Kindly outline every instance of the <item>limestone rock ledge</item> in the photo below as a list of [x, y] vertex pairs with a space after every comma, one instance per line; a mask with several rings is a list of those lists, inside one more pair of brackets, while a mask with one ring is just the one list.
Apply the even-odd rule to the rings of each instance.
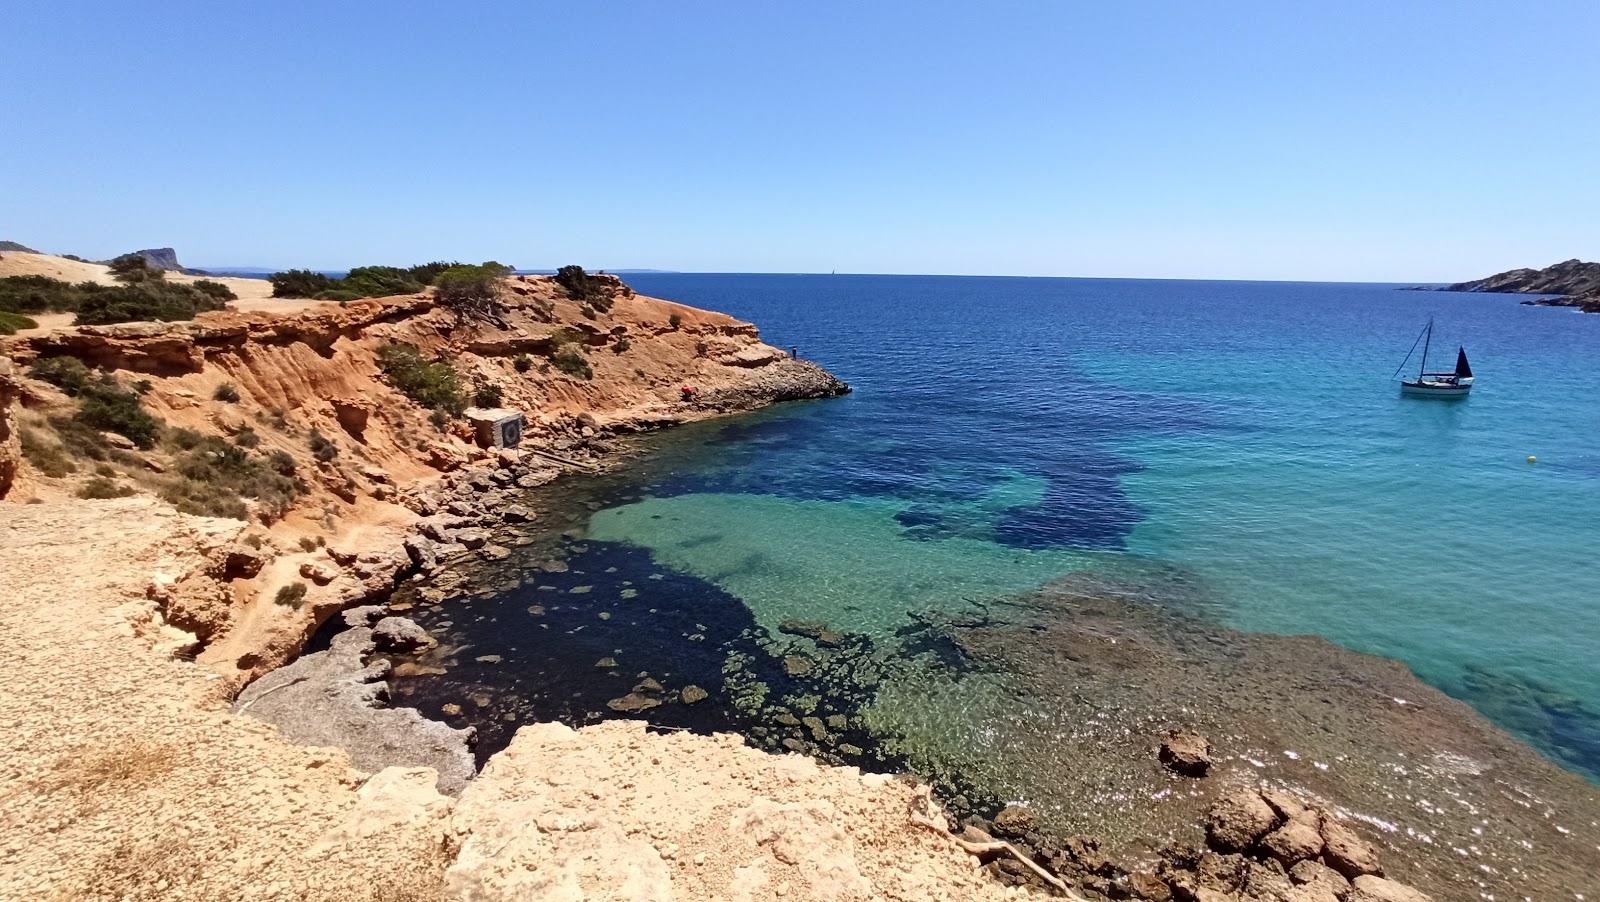
[[446, 795], [458, 795], [475, 773], [470, 730], [457, 729], [426, 718], [413, 708], [383, 708], [389, 664], [383, 660], [366, 661], [374, 649], [374, 629], [365, 623], [383, 612], [382, 607], [369, 606], [345, 612], [352, 626], [336, 635], [329, 649], [309, 654], [256, 680], [239, 695], [233, 710], [276, 725], [285, 738], [300, 745], [340, 747], [348, 752], [355, 767], [373, 773], [389, 767], [430, 768], [438, 774], [437, 790]]
[[537, 899], [585, 900], [756, 899], [899, 900], [1020, 898], [1022, 893], [982, 876], [976, 861], [947, 840], [911, 824], [907, 812], [916, 791], [911, 783], [888, 776], [863, 774], [854, 768], [825, 767], [798, 755], [774, 756], [745, 746], [737, 735], [648, 734], [642, 722], [612, 721], [576, 730], [554, 723], [525, 726], [460, 797], [450, 822], [460, 849], [444, 880], [446, 898], [476, 902]]

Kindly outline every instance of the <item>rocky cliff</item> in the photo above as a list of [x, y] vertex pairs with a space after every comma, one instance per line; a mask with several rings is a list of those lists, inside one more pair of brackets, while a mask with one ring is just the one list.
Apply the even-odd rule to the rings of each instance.
[[[381, 590], [412, 565], [400, 543], [419, 515], [413, 498], [444, 474], [486, 466], [499, 472], [508, 464], [475, 444], [467, 422], [438, 414], [401, 391], [381, 369], [379, 351], [396, 343], [413, 346], [424, 360], [448, 362], [469, 396], [526, 413], [525, 460], [501, 475], [538, 481], [595, 460], [607, 447], [607, 436], [759, 407], [773, 401], [841, 394], [849, 389], [826, 372], [763, 343], [755, 326], [721, 314], [635, 295], [619, 283], [608, 311], [575, 301], [550, 278], [527, 275], [505, 281], [500, 315], [465, 322], [426, 294], [350, 302], [284, 302], [289, 312], [218, 312], [191, 322], [64, 328], [9, 338], [0, 347], [21, 369], [67, 356], [115, 376], [182, 443], [219, 442], [186, 452], [166, 439], [144, 449], [113, 434], [96, 458], [71, 460], [84, 435], [68, 427], [77, 403], [52, 385], [28, 377], [0, 383], [0, 392], [21, 391], [23, 401], [0, 428], [0, 474], [21, 473], [9, 501], [65, 501], [87, 492], [145, 490], [181, 501], [209, 488], [175, 480], [217, 454], [273, 463], [298, 486], [285, 507], [245, 496], [242, 511], [255, 525], [255, 545], [220, 582], [201, 579], [162, 588], [164, 616], [196, 637], [196, 653], [235, 686], [292, 658], [321, 621], [346, 605]], [[16, 463], [16, 433], [30, 439], [39, 463]], [[299, 584], [306, 593], [292, 605], [276, 601], [278, 591]]]
[[1575, 307], [1583, 312], [1600, 313], [1600, 263], [1571, 259], [1542, 269], [1522, 268], [1496, 274], [1482, 279], [1457, 283], [1432, 290], [1459, 292], [1520, 293], [1527, 294], [1556, 295], [1560, 297], [1523, 301], [1527, 305]]
[[19, 396], [20, 388], [12, 361], [0, 356], [0, 501], [6, 497], [21, 465], [21, 454], [20, 439], [12, 406]]

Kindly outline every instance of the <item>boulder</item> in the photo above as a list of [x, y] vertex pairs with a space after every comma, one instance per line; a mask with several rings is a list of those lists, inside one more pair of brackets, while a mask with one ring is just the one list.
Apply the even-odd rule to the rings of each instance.
[[381, 651], [400, 652], [407, 652], [433, 645], [435, 640], [420, 626], [408, 618], [388, 616], [379, 620], [372, 628], [374, 646]]
[[1346, 902], [1434, 902], [1430, 896], [1404, 884], [1373, 875], [1361, 875], [1354, 880], [1352, 892], [1346, 897]]
[[819, 647], [828, 648], [834, 648], [840, 646], [844, 640], [844, 635], [828, 628], [825, 624], [814, 622], [789, 619], [780, 623], [779, 630], [784, 633], [810, 638], [816, 642]]
[[327, 564], [317, 560], [306, 560], [301, 563], [298, 569], [300, 575], [318, 585], [326, 585], [337, 578], [338, 572]]
[[1347, 878], [1352, 879], [1364, 875], [1382, 875], [1382, 870], [1375, 847], [1363, 839], [1345, 824], [1329, 816], [1323, 816], [1321, 826], [1321, 833], [1325, 846], [1325, 860], [1328, 865]]
[[684, 687], [681, 691], [681, 698], [684, 704], [695, 704], [709, 697], [709, 693], [704, 689], [696, 685], [692, 684]]
[[1005, 836], [1019, 837], [1034, 828], [1036, 820], [1034, 813], [1026, 806], [1015, 804], [1008, 804], [995, 817], [992, 822], [995, 832]]
[[1207, 838], [1213, 846], [1226, 851], [1241, 851], [1249, 848], [1278, 825], [1278, 815], [1256, 789], [1245, 789], [1223, 798], [1213, 805], [1208, 815]]
[[509, 523], [525, 523], [535, 519], [535, 513], [525, 505], [519, 504], [510, 504], [500, 511], [501, 519]]
[[1210, 742], [1203, 736], [1192, 731], [1181, 730], [1168, 733], [1160, 746], [1159, 760], [1171, 770], [1182, 775], [1194, 777], [1204, 777], [1212, 765]]
[[1292, 882], [1299, 886], [1337, 898], [1343, 898], [1350, 888], [1349, 882], [1340, 874], [1318, 861], [1312, 860], [1303, 860], [1290, 867], [1289, 874]]
[[1302, 819], [1289, 821], [1266, 835], [1260, 842], [1261, 846], [1273, 857], [1288, 867], [1298, 862], [1315, 857], [1323, 850], [1323, 839], [1316, 826]]
[[659, 706], [663, 703], [661, 699], [630, 691], [628, 695], [608, 701], [606, 706], [617, 713], [640, 713]]
[[489, 536], [486, 530], [475, 528], [466, 528], [457, 530], [451, 535], [451, 539], [470, 550], [475, 550], [487, 544]]

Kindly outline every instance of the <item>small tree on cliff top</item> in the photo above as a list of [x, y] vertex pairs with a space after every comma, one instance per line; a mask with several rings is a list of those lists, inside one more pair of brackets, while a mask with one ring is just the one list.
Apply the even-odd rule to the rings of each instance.
[[435, 297], [442, 305], [456, 314], [460, 321], [484, 319], [500, 322], [504, 304], [499, 300], [498, 282], [511, 273], [511, 267], [492, 261], [481, 264], [455, 266], [440, 273], [435, 280]]

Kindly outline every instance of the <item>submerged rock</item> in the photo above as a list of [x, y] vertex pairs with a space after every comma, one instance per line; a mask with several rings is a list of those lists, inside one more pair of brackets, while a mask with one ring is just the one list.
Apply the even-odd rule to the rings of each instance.
[[1187, 730], [1170, 732], [1160, 746], [1159, 760], [1171, 770], [1182, 775], [1194, 777], [1204, 777], [1212, 767], [1211, 748], [1209, 741], [1198, 733]]
[[631, 691], [628, 695], [608, 701], [606, 706], [617, 713], [640, 713], [658, 707], [664, 703], [661, 699]]
[[709, 693], [704, 689], [696, 685], [692, 684], [684, 687], [681, 691], [681, 698], [684, 704], [695, 704], [709, 697]]
[[389, 616], [381, 619], [372, 627], [371, 637], [378, 650], [394, 652], [409, 652], [435, 644], [435, 640], [420, 625], [408, 618]]

